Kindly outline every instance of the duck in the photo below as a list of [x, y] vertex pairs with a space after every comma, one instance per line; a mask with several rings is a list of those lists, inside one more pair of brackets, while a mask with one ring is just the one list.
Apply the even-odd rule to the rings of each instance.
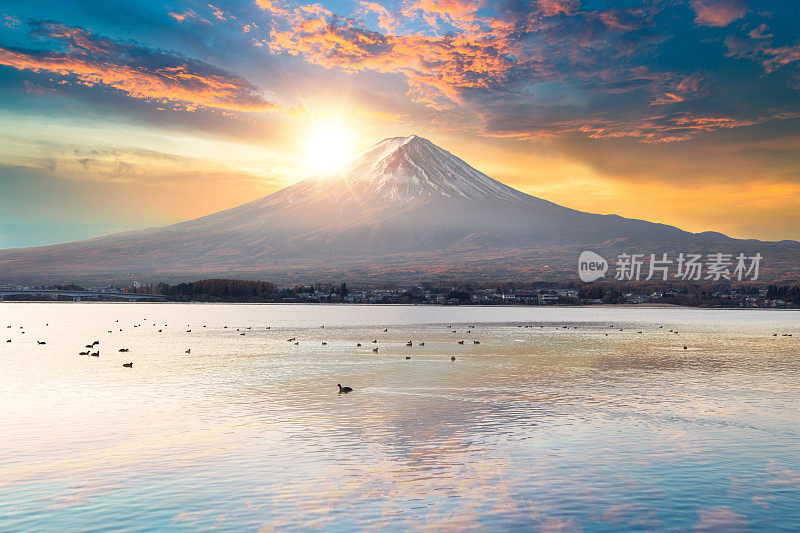
[[99, 357], [101, 352], [97, 351], [89, 354], [89, 355], [95, 357]]
[[451, 356], [450, 360], [453, 361], [457, 360], [455, 359], [457, 358], [453, 355], [454, 356]]
[[88, 355], [91, 353], [88, 350], [86, 351], [79, 352], [79, 355], [84, 356]]
[[120, 348], [118, 351], [122, 353], [127, 352], [129, 352], [129, 349], [127, 348]]
[[373, 353], [378, 353], [378, 348], [375, 348], [371, 351], [373, 351]]
[[459, 345], [463, 345], [465, 343], [463, 342], [465, 341], [462, 340], [458, 341], [458, 343]]
[[411, 358], [411, 356], [405, 356], [406, 361], [407, 360], [410, 360]]
[[37, 341], [39, 340], [36, 341], [38, 345], [46, 345], [46, 342], [44, 341]]
[[478, 345], [480, 344], [480, 341], [476, 340], [475, 341], [474, 339], [473, 344]]
[[10, 343], [13, 341], [10, 339], [9, 339], [5, 342]]
[[357, 345], [357, 347], [361, 347], [361, 343], [357, 343], [356, 347]]
[[370, 341], [373, 343], [377, 343], [378, 342], [377, 339], [372, 340], [374, 341]]
[[425, 346], [425, 342], [421, 342], [420, 341], [419, 346]]
[[322, 342], [323, 347], [325, 345], [327, 345], [327, 342], [323, 341]]
[[408, 341], [406, 344], [406, 346], [413, 346], [413, 342], [412, 341]]
[[348, 393], [353, 391], [353, 389], [352, 388], [348, 386], [344, 386], [344, 388], [341, 384], [337, 384], [337, 385], [339, 388], [339, 394]]
[[94, 347], [94, 344], [88, 344], [84, 346], [86, 347], [84, 348], [86, 348], [90, 349]]
[[190, 354], [191, 353], [191, 349], [187, 349], [185, 352], [186, 354]]
[[132, 368], [133, 364], [132, 362], [128, 362], [130, 363], [125, 363], [122, 365], [123, 367]]

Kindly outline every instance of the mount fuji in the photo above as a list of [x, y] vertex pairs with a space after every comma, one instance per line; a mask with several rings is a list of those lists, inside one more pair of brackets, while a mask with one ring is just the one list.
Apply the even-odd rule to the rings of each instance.
[[575, 262], [583, 249], [592, 249], [608, 258], [625, 251], [640, 253], [685, 252], [763, 253], [775, 278], [797, 277], [800, 244], [793, 241], [769, 242], [732, 239], [716, 232], [693, 234], [668, 225], [573, 210], [529, 195], [494, 180], [428, 140], [414, 135], [386, 139], [372, 146], [341, 171], [326, 176], [306, 179], [275, 193], [240, 206], [186, 222], [158, 228], [130, 231], [76, 242], [28, 248], [0, 250], [0, 279], [29, 281], [72, 280], [118, 281], [134, 279], [173, 280], [206, 277], [256, 277], [281, 282], [467, 280], [484, 281], [550, 279], [576, 279]]

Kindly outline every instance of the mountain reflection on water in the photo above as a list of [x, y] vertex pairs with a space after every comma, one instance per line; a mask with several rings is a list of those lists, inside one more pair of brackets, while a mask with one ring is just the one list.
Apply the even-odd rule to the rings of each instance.
[[[519, 529], [585, 531], [720, 529], [797, 530], [800, 526], [800, 402], [798, 313], [775, 311], [717, 311], [690, 309], [400, 307], [396, 306], [95, 304], [0, 304], [0, 329], [13, 342], [0, 344], [0, 531], [172, 530], [369, 529]], [[100, 358], [77, 355], [93, 340], [99, 340]], [[337, 382], [356, 389], [339, 396]]]

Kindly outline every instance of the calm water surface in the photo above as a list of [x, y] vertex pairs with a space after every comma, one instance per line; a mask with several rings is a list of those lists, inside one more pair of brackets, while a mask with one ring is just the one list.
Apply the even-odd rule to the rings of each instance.
[[[0, 307], [0, 531], [289, 530], [294, 529], [632, 531], [800, 531], [800, 312], [608, 308], [504, 308], [365, 306], [2, 303]], [[77, 355], [97, 339], [100, 358]], [[355, 388], [351, 394], [337, 395], [337, 382]]]

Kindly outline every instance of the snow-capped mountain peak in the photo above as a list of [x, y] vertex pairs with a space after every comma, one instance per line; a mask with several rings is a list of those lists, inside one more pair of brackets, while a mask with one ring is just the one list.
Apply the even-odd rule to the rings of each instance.
[[529, 201], [531, 197], [488, 177], [454, 155], [421, 136], [385, 138], [360, 154], [348, 165], [340, 171], [324, 176], [303, 181], [288, 189], [297, 200], [305, 203], [312, 199], [322, 196], [332, 199], [344, 200], [345, 195], [360, 203], [367, 201], [380, 203], [454, 199], [481, 201], [493, 200], [508, 201]]
[[502, 280], [540, 276], [574, 276], [576, 253], [586, 249], [599, 250], [606, 259], [624, 251], [718, 250], [733, 253], [756, 251], [784, 263], [775, 271], [791, 272], [800, 257], [800, 245], [735, 240], [716, 234], [696, 235], [668, 226], [619, 217], [582, 213], [520, 192], [494, 180], [424, 138], [413, 136], [386, 139], [367, 149], [340, 173], [306, 180], [243, 205], [170, 226], [125, 232], [83, 241], [36, 248], [0, 251], [0, 268], [9, 280], [128, 279], [133, 275], [161, 280], [168, 276], [195, 278], [206, 277], [259, 276], [253, 279], [308, 281], [315, 279], [329, 280], [468, 279]]

